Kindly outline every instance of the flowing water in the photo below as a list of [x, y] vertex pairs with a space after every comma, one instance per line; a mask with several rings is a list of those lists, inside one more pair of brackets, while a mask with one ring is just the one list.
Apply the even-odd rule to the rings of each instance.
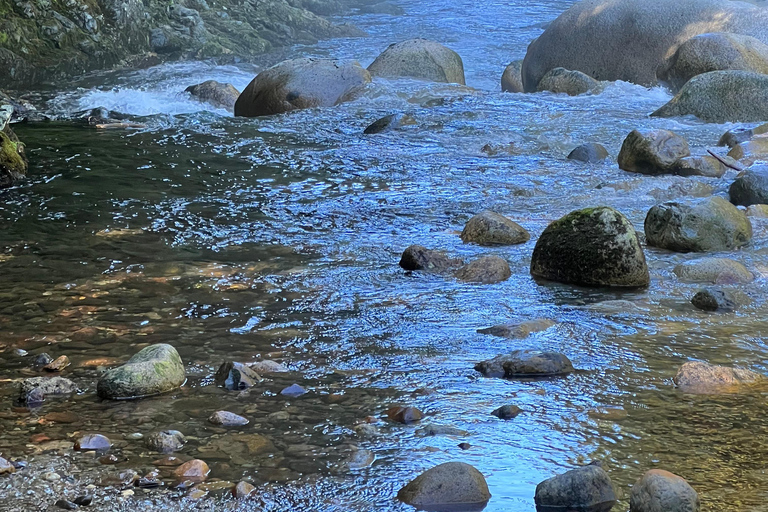
[[[263, 484], [258, 510], [409, 510], [394, 499], [397, 489], [425, 469], [446, 461], [470, 462], [486, 476], [492, 496], [487, 511], [532, 511], [536, 483], [590, 460], [601, 460], [624, 497], [616, 509], [626, 510], [630, 486], [646, 469], [663, 468], [684, 476], [699, 491], [705, 510], [758, 511], [768, 502], [766, 399], [761, 393], [718, 397], [682, 395], [670, 383], [680, 363], [693, 359], [766, 371], [766, 219], [752, 218], [755, 238], [748, 248], [725, 255], [743, 261], [758, 278], [740, 289], [751, 301], [734, 313], [706, 315], [688, 303], [698, 286], [679, 282], [671, 269], [698, 256], [645, 248], [653, 280], [649, 289], [630, 293], [536, 284], [527, 270], [536, 238], [549, 222], [578, 207], [610, 205], [626, 214], [641, 233], [646, 210], [660, 201], [725, 193], [735, 174], [730, 170], [723, 179], [639, 176], [619, 171], [615, 164], [581, 165], [564, 159], [572, 148], [585, 141], [601, 141], [615, 158], [624, 137], [634, 128], [661, 127], [679, 132], [697, 149], [713, 146], [727, 125], [706, 125], [694, 119], [651, 119], [647, 115], [671, 98], [665, 90], [615, 82], [596, 95], [501, 94], [497, 83], [506, 63], [523, 57], [527, 46], [570, 2], [400, 1], [407, 16], [343, 16], [371, 34], [366, 39], [336, 39], [265, 56], [262, 65], [293, 56], [354, 58], [366, 65], [391, 42], [417, 36], [438, 40], [462, 54], [469, 87], [377, 79], [362, 98], [340, 106], [257, 119], [238, 119], [187, 98], [184, 87], [208, 79], [230, 82], [241, 90], [257, 72], [255, 65], [225, 66], [188, 62], [89, 77], [40, 92], [55, 112], [104, 107], [133, 116], [145, 129], [103, 130], [60, 122], [14, 126], [30, 156], [29, 180], [3, 193], [0, 208], [0, 378], [0, 452], [11, 457], [43, 458], [29, 436], [43, 433], [61, 448], [75, 432], [100, 432], [116, 442], [117, 467], [148, 471], [157, 457], [130, 435], [175, 427], [190, 438], [183, 456], [205, 458], [215, 479]], [[138, 401], [102, 402], [94, 394], [99, 371], [158, 341], [174, 344], [188, 367], [188, 381], [179, 392]], [[513, 277], [495, 285], [465, 284], [448, 276], [408, 274], [397, 266], [402, 249], [416, 242], [467, 259], [495, 253], [509, 260]], [[580, 371], [566, 378], [540, 381], [487, 380], [472, 370], [474, 363], [522, 347], [565, 352]], [[35, 375], [29, 360], [38, 353], [68, 356], [74, 364], [63, 373], [81, 386], [84, 393], [30, 411], [13, 405], [15, 380]], [[519, 246], [488, 248], [462, 244], [458, 234], [468, 218], [489, 208], [516, 220], [532, 233], [532, 240]], [[212, 382], [216, 367], [227, 360], [280, 360], [291, 372], [272, 375], [248, 393], [226, 392]], [[380, 421], [375, 435], [361, 436], [352, 427], [368, 416], [380, 417], [391, 404], [414, 405], [427, 414], [420, 424], [406, 426]], [[555, 320], [555, 327], [514, 340], [478, 334], [479, 327], [538, 318]], [[410, 112], [418, 126], [371, 136], [361, 134], [369, 123], [392, 112]], [[51, 497], [8, 488], [1, 510], [32, 510]], [[234, 433], [208, 424], [207, 417], [220, 408], [246, 415], [252, 423]], [[63, 450], [84, 483], [99, 464], [92, 458]], [[500, 421], [489, 412], [511, 402], [525, 411], [513, 421]], [[310, 391], [299, 398], [283, 398], [278, 391], [296, 382]], [[429, 436], [428, 425], [456, 429]], [[63, 421], [50, 413], [73, 413]], [[265, 445], [249, 451], [247, 441]]]

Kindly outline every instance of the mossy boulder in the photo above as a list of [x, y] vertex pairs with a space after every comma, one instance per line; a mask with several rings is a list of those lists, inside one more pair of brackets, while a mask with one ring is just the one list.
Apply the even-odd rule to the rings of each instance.
[[186, 379], [184, 365], [176, 349], [169, 344], [157, 344], [146, 347], [133, 356], [126, 364], [106, 371], [99, 380], [97, 386], [97, 393], [101, 398], [112, 399], [128, 399], [139, 398], [163, 393], [180, 387]]
[[570, 96], [575, 96], [588, 93], [594, 90], [599, 86], [599, 82], [584, 73], [579, 71], [569, 70], [561, 67], [557, 67], [547, 72], [541, 79], [536, 89], [537, 92], [541, 92], [546, 91], [554, 93], [564, 93]]
[[676, 174], [680, 159], [690, 156], [690, 150], [686, 140], [672, 131], [657, 129], [644, 131], [634, 130], [624, 139], [617, 159], [619, 168], [626, 171], [649, 175], [670, 174]]
[[723, 198], [711, 197], [685, 203], [671, 202], [656, 205], [649, 210], [644, 223], [647, 244], [653, 246], [678, 252], [705, 252], [731, 250], [747, 244], [752, 239], [752, 226], [745, 213]]
[[20, 142], [10, 127], [10, 121], [13, 114], [13, 107], [9, 105], [4, 105], [0, 104], [0, 188], [11, 186], [17, 181], [26, 175], [28, 164], [24, 149], [24, 144]]
[[464, 69], [461, 57], [454, 51], [434, 41], [418, 38], [392, 44], [374, 60], [367, 69], [373, 77], [398, 78], [412, 78], [429, 81], [436, 82], [465, 84]]
[[482, 246], [505, 245], [511, 245], [520, 244], [526, 242], [530, 239], [530, 234], [521, 226], [515, 222], [495, 212], [488, 210], [484, 210], [470, 219], [466, 224], [461, 234], [461, 238], [464, 243], [475, 243]]
[[575, 285], [637, 288], [647, 286], [650, 280], [646, 259], [635, 229], [626, 217], [613, 208], [603, 206], [574, 211], [549, 225], [539, 238], [533, 252], [530, 270], [534, 277]]
[[351, 99], [370, 81], [370, 74], [356, 62], [326, 59], [301, 58], [284, 61], [258, 74], [241, 93], [234, 106], [235, 116], [253, 117], [277, 114], [299, 109], [319, 107], [330, 107]]
[[400, 490], [397, 495], [398, 499], [419, 509], [434, 510], [480, 510], [491, 497], [484, 477], [477, 469], [465, 463], [459, 462], [448, 462], [432, 468], [423, 473]]

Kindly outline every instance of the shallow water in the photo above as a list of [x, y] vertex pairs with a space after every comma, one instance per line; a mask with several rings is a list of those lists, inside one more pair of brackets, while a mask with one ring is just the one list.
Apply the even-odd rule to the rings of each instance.
[[[705, 510], [764, 510], [768, 485], [762, 461], [768, 452], [764, 394], [697, 398], [674, 391], [670, 380], [682, 362], [693, 359], [766, 371], [766, 220], [752, 218], [755, 238], [748, 248], [725, 255], [743, 261], [758, 277], [740, 289], [753, 300], [735, 313], [713, 315], [696, 311], [688, 302], [699, 286], [678, 281], [671, 268], [699, 256], [646, 249], [653, 282], [647, 291], [617, 292], [535, 284], [527, 270], [536, 238], [549, 222], [576, 208], [609, 204], [626, 214], [640, 232], [647, 209], [659, 201], [725, 193], [735, 173], [721, 179], [638, 176], [618, 170], [615, 164], [579, 165], [564, 158], [580, 142], [600, 141], [615, 159], [625, 134], [640, 126], [673, 129], [702, 151], [731, 126], [703, 124], [694, 119], [650, 119], [648, 114], [670, 99], [667, 91], [614, 82], [599, 94], [572, 98], [549, 94], [516, 95], [498, 93], [500, 72], [569, 2], [401, 2], [408, 16], [345, 16], [372, 35], [365, 39], [332, 40], [263, 57], [262, 66], [286, 57], [309, 55], [356, 58], [365, 66], [391, 42], [419, 35], [441, 41], [463, 55], [469, 87], [377, 80], [363, 98], [348, 104], [259, 119], [238, 119], [188, 99], [181, 91], [189, 85], [211, 78], [245, 87], [260, 66], [218, 66], [196, 62], [87, 77], [63, 90], [42, 92], [54, 112], [103, 107], [136, 116], [146, 129], [102, 131], [66, 123], [15, 125], [31, 159], [30, 180], [4, 193], [0, 211], [0, 324], [3, 328], [0, 357], [0, 454], [13, 457], [40, 458], [29, 436], [38, 433], [66, 440], [75, 432], [100, 432], [117, 442], [118, 467], [147, 471], [158, 456], [126, 436], [174, 427], [191, 438], [182, 454], [208, 460], [214, 479], [268, 484], [258, 506], [265, 510], [408, 510], [394, 499], [397, 489], [423, 470], [451, 459], [468, 462], [484, 472], [493, 496], [487, 511], [532, 511], [536, 483], [576, 465], [600, 458], [625, 498], [617, 508], [626, 510], [630, 485], [647, 469], [662, 468], [684, 476], [698, 490]], [[101, 402], [94, 393], [100, 367], [124, 361], [144, 345], [171, 342], [187, 364], [189, 380], [178, 393], [133, 402]], [[396, 264], [404, 247], [416, 242], [467, 259], [496, 253], [509, 260], [513, 278], [495, 285], [469, 285], [444, 276], [405, 274]], [[563, 351], [581, 371], [566, 378], [540, 381], [487, 380], [472, 370], [473, 363], [520, 347]], [[83, 394], [29, 411], [13, 407], [13, 380], [34, 375], [29, 359], [38, 353], [67, 354], [74, 364], [63, 373], [83, 387]], [[462, 244], [458, 234], [471, 215], [487, 207], [516, 220], [533, 234], [524, 245], [491, 249]], [[282, 361], [292, 372], [274, 375], [246, 394], [217, 389], [211, 376], [224, 359], [251, 361], [264, 358]], [[428, 415], [418, 426], [378, 422], [378, 436], [360, 438], [351, 427], [367, 416], [380, 416], [394, 402], [417, 406]], [[220, 408], [246, 415], [252, 423], [238, 432], [267, 437], [267, 450], [249, 453], [237, 433], [209, 425], [207, 417]], [[543, 317], [558, 325], [516, 341], [476, 333], [479, 327]], [[361, 135], [367, 124], [384, 115], [403, 110], [415, 116], [419, 126], [375, 136]], [[525, 413], [506, 423], [488, 414], [506, 402], [520, 406]], [[0, 510], [16, 510], [40, 498], [17, 490]], [[460, 435], [424, 435], [424, 425], [447, 425], [465, 432]], [[277, 394], [292, 382], [310, 391], [295, 400]], [[68, 410], [78, 415], [72, 423], [50, 422], [45, 415]], [[74, 467], [99, 467], [91, 457], [65, 454]]]

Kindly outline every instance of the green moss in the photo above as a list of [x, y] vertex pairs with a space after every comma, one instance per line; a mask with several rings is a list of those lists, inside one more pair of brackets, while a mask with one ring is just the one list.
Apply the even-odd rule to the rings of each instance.
[[23, 156], [23, 145], [14, 141], [4, 132], [0, 132], [0, 170], [19, 176], [26, 174], [27, 164]]

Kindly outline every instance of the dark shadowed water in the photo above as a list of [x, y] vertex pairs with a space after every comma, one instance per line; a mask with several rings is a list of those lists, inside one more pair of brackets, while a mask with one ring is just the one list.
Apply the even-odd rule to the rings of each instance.
[[[428, 467], [454, 460], [471, 463], [486, 476], [492, 496], [486, 511], [532, 511], [535, 485], [547, 477], [599, 458], [624, 497], [615, 510], [627, 510], [630, 485], [647, 469], [663, 468], [685, 477], [699, 491], [705, 511], [763, 511], [768, 500], [766, 395], [684, 396], [670, 382], [681, 362], [693, 359], [766, 371], [768, 221], [752, 217], [755, 238], [748, 248], [725, 255], [744, 262], [758, 278], [741, 289], [752, 301], [734, 313], [713, 315], [697, 311], [688, 303], [698, 286], [679, 282], [671, 269], [698, 256], [646, 249], [653, 282], [647, 291], [625, 293], [536, 284], [527, 272], [536, 239], [549, 222], [574, 209], [605, 204], [621, 210], [641, 232], [646, 211], [657, 202], [725, 193], [735, 174], [732, 170], [722, 179], [642, 176], [619, 171], [615, 163], [580, 165], [564, 159], [572, 148], [585, 141], [601, 141], [615, 159], [624, 136], [636, 127], [674, 129], [699, 149], [713, 146], [727, 125], [705, 125], [694, 119], [650, 119], [647, 115], [671, 98], [666, 91], [613, 82], [598, 95], [501, 94], [498, 83], [506, 63], [524, 56], [526, 47], [570, 2], [487, 2], [427, 0], [400, 3], [407, 16], [346, 16], [370, 34], [370, 38], [327, 41], [265, 57], [264, 65], [281, 58], [307, 55], [356, 58], [365, 66], [390, 43], [418, 35], [442, 42], [463, 55], [468, 87], [377, 79], [363, 98], [341, 106], [258, 119], [238, 119], [190, 100], [181, 92], [188, 85], [212, 78], [243, 88], [258, 71], [252, 65], [216, 67], [206, 63], [178, 63], [136, 72], [113, 73], [60, 85], [49, 108], [73, 111], [100, 106], [136, 116], [146, 129], [104, 130], [62, 123], [15, 125], [31, 159], [30, 179], [1, 195], [0, 212], [0, 454], [35, 461], [42, 449], [62, 448], [76, 432], [100, 432], [115, 441], [120, 468], [147, 472], [158, 457], [131, 435], [175, 427], [190, 438], [183, 455], [208, 461], [213, 479], [254, 482], [265, 488], [255, 510], [409, 510], [393, 498], [400, 487]], [[173, 343], [187, 365], [189, 380], [177, 393], [131, 402], [103, 402], [94, 395], [100, 368], [124, 361], [143, 346], [159, 342]], [[495, 285], [470, 285], [445, 276], [406, 274], [397, 265], [402, 249], [416, 242], [467, 260], [493, 253], [509, 260], [513, 278]], [[540, 381], [485, 379], [473, 370], [474, 363], [520, 347], [563, 351], [580, 371], [566, 378]], [[81, 386], [84, 393], [31, 411], [13, 406], [15, 381], [38, 374], [28, 364], [40, 352], [68, 356], [74, 363], [63, 373]], [[533, 236], [525, 245], [490, 249], [462, 243], [458, 235], [468, 218], [490, 208], [522, 224]], [[290, 368], [241, 395], [214, 386], [214, 370], [225, 360], [278, 360]], [[381, 417], [391, 404], [415, 405], [428, 415], [419, 425], [404, 426], [380, 420], [376, 434], [361, 437], [352, 427], [368, 416]], [[480, 327], [538, 318], [551, 318], [557, 325], [516, 341], [476, 333]], [[6, 488], [1, 510], [36, 510], [53, 500], [33, 484]], [[385, 114], [405, 111], [417, 118], [418, 126], [375, 136], [362, 135], [363, 128]], [[252, 424], [232, 432], [209, 424], [206, 418], [220, 408], [248, 416]], [[99, 462], [66, 449], [61, 457], [84, 474], [72, 477], [87, 484]], [[511, 402], [525, 411], [512, 421], [497, 420], [489, 411]], [[279, 396], [279, 390], [296, 382], [310, 391], [297, 399]], [[115, 507], [143, 511], [149, 503], [114, 500]], [[428, 435], [427, 425], [453, 427], [453, 434]], [[39, 432], [54, 439], [42, 448], [29, 440]], [[136, 500], [162, 495], [162, 491], [138, 492]], [[55, 421], [60, 412], [74, 413], [71, 422]]]

